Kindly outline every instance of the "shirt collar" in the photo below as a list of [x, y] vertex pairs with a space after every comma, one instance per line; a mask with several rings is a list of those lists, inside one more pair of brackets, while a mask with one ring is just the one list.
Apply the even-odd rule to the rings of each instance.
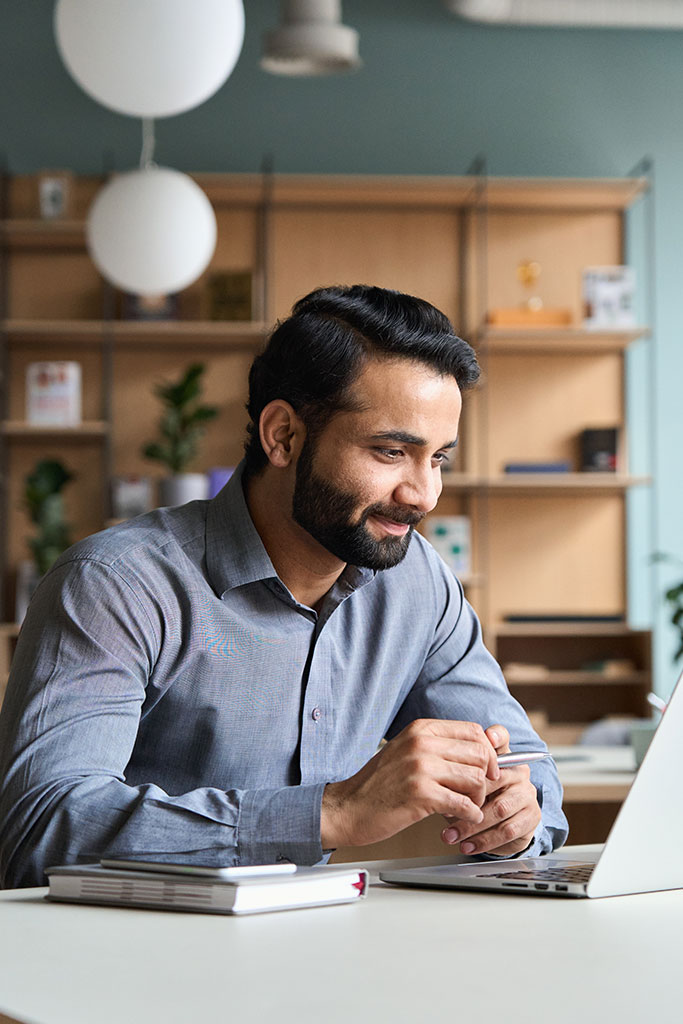
[[[250, 516], [243, 489], [244, 460], [235, 469], [229, 481], [209, 504], [206, 531], [206, 551], [208, 576], [215, 591], [220, 597], [230, 589], [246, 584], [269, 579], [278, 579], [277, 574]], [[347, 565], [336, 585], [341, 584], [347, 595], [371, 581], [376, 574], [373, 570]]]
[[258, 581], [278, 577], [249, 513], [243, 489], [244, 460], [235, 469], [229, 481], [209, 504], [206, 532], [207, 570], [214, 590], [220, 595], [235, 587]]

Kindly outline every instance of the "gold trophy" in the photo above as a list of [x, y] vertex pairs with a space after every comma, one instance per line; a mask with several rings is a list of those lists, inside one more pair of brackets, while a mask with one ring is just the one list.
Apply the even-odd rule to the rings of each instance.
[[518, 307], [508, 308], [492, 309], [487, 316], [489, 324], [500, 327], [552, 327], [565, 326], [571, 323], [571, 312], [567, 310], [546, 308], [541, 297], [536, 292], [536, 286], [542, 270], [541, 263], [533, 260], [524, 260], [517, 265], [517, 279], [525, 290], [531, 292]]

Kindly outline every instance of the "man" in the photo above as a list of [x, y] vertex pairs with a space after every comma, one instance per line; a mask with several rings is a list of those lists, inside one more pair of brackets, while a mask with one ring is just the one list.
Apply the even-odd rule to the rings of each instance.
[[215, 500], [159, 510], [79, 543], [59, 559], [37, 589], [19, 639], [0, 727], [2, 835], [0, 857], [4, 885], [42, 884], [46, 866], [113, 855], [212, 864], [321, 861], [337, 845], [361, 845], [386, 838], [433, 812], [445, 816], [443, 842], [468, 854], [511, 855], [551, 850], [567, 837], [553, 762], [500, 771], [496, 752], [543, 747], [481, 640], [480, 626], [458, 583], [414, 528], [435, 505], [441, 489], [441, 469], [456, 444], [462, 392], [479, 377], [474, 353], [440, 312], [421, 300], [374, 287], [322, 288], [299, 301], [251, 368], [248, 410], [251, 418], [245, 461]]

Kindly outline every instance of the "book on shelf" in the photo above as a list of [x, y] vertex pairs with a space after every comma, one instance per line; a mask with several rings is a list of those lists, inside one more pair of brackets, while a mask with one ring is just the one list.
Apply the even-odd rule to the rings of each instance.
[[269, 865], [257, 870], [249, 868], [199, 869], [183, 865], [147, 864], [143, 870], [94, 864], [57, 866], [47, 869], [49, 888], [48, 899], [53, 901], [238, 915], [299, 908], [325, 906], [355, 902], [367, 896], [368, 873], [364, 868], [325, 867], [297, 868], [285, 873], [279, 865]]
[[504, 472], [507, 474], [560, 473], [569, 473], [571, 470], [571, 463], [567, 460], [555, 460], [551, 461], [517, 461], [504, 464]]

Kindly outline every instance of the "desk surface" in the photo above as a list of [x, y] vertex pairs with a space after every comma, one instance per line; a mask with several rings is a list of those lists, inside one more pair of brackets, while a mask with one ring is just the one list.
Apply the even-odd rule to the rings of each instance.
[[593, 900], [557, 900], [529, 897], [400, 889], [376, 883], [362, 904], [258, 915], [247, 918], [50, 904], [43, 900], [45, 889], [7, 891], [0, 894], [0, 1012], [34, 1024], [212, 1024], [223, 1021], [350, 1024], [369, 1022], [417, 1022], [429, 1019], [499, 1020], [511, 1024], [547, 1019], [554, 1024], [590, 1024], [612, 1020], [625, 1024], [680, 1022], [679, 983], [683, 891]]

